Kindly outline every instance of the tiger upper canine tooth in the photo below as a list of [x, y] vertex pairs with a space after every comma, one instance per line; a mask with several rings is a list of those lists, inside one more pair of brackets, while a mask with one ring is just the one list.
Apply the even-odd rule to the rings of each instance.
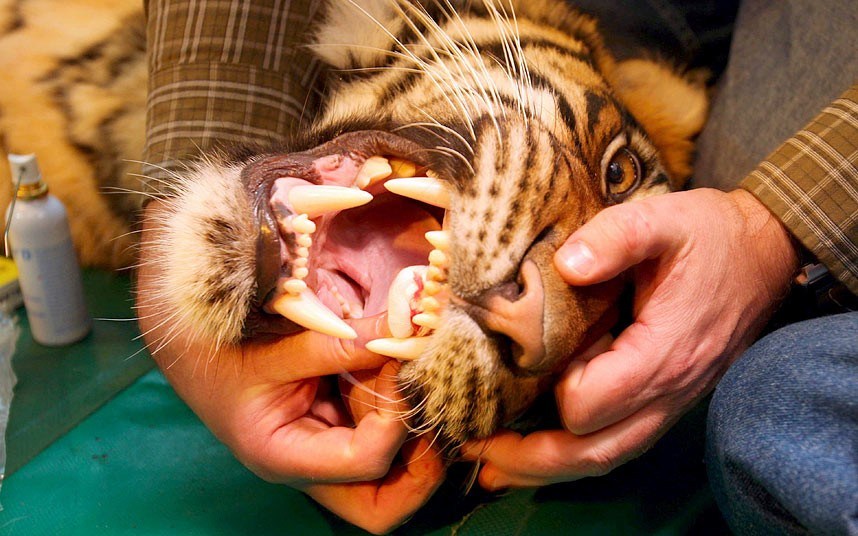
[[342, 339], [354, 339], [358, 336], [350, 326], [325, 306], [310, 289], [305, 289], [297, 294], [284, 294], [274, 299], [270, 306], [275, 312], [305, 328]]
[[429, 204], [446, 209], [450, 209], [450, 194], [445, 184], [439, 180], [431, 177], [413, 177], [409, 178], [392, 179], [385, 182], [384, 186], [391, 192]]
[[431, 337], [428, 336], [424, 337], [392, 338], [375, 339], [366, 343], [366, 348], [372, 352], [394, 358], [400, 360], [414, 360], [418, 358], [428, 345]]
[[294, 211], [299, 214], [306, 214], [308, 218], [314, 218], [329, 212], [343, 210], [360, 206], [370, 202], [373, 197], [367, 192], [358, 189], [332, 185], [308, 185], [306, 186], [293, 186], [288, 193], [288, 199]]
[[435, 248], [445, 252], [449, 250], [450, 240], [449, 232], [441, 230], [442, 231], [429, 231], [424, 235], [428, 242]]
[[386, 158], [379, 156], [373, 156], [366, 160], [358, 173], [354, 184], [360, 189], [364, 189], [391, 175], [393, 171], [390, 162]]

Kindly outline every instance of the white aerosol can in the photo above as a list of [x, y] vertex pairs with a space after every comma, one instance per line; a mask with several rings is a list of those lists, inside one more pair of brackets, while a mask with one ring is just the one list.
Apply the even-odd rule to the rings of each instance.
[[80, 269], [71, 238], [66, 209], [58, 199], [48, 193], [47, 185], [42, 179], [35, 155], [9, 155], [13, 183], [16, 188], [16, 195], [7, 212], [7, 250], [10, 245], [19, 273], [19, 281], [32, 334], [37, 343], [49, 346], [60, 346], [78, 341], [88, 334], [91, 328], [91, 320], [85, 304]]

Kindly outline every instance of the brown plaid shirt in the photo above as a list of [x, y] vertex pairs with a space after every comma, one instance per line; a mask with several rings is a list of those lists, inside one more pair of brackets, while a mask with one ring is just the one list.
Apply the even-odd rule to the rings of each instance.
[[320, 2], [311, 0], [146, 0], [149, 79], [146, 144], [144, 161], [150, 163], [145, 174], [163, 179], [169, 175], [159, 168], [175, 169], [204, 150], [232, 145], [253, 144], [267, 145], [283, 140], [285, 135], [313, 117], [317, 106], [315, 87], [319, 63], [301, 46], [317, 16]]
[[[153, 177], [167, 178], [159, 168], [175, 169], [184, 161], [218, 145], [276, 142], [314, 116], [317, 105], [315, 85], [321, 68], [301, 45], [318, 14], [319, 1], [307, 0], [151, 0], [146, 2], [150, 73], [145, 161], [153, 164], [145, 170]], [[854, 86], [764, 161], [742, 184], [765, 204], [811, 252], [815, 254], [850, 291], [858, 296], [858, 86]]]
[[827, 266], [834, 276], [848, 287], [853, 294], [858, 295], [858, 83], [826, 108], [797, 134], [784, 143], [752, 172], [742, 183], [742, 187], [750, 191], [770, 209], [802, 244]]

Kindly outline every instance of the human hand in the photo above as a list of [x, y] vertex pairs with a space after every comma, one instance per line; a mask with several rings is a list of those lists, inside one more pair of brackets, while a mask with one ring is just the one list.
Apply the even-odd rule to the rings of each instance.
[[480, 484], [490, 490], [510, 486], [534, 486], [603, 474], [646, 451], [680, 416], [711, 391], [733, 360], [755, 339], [784, 295], [797, 266], [797, 257], [786, 230], [751, 194], [740, 189], [730, 193], [704, 189], [653, 197], [608, 208], [573, 234], [554, 257], [558, 271], [572, 285], [587, 285], [610, 280], [627, 270], [635, 284], [634, 321], [613, 341], [606, 337], [572, 361], [554, 389], [565, 430], [535, 432], [525, 437], [506, 430], [490, 439], [467, 446], [465, 456], [486, 462], [480, 474]]
[[[160, 205], [155, 201], [147, 207], [137, 281], [137, 303], [140, 326], [152, 354], [178, 394], [241, 462], [265, 480], [289, 485], [303, 491], [346, 520], [374, 532], [385, 532], [403, 522], [428, 500], [443, 478], [443, 464], [432, 451], [427, 439], [408, 439], [407, 429], [396, 416], [402, 410], [394, 403], [396, 363], [367, 351], [364, 345], [368, 340], [389, 336], [385, 316], [349, 321], [359, 337], [351, 342], [308, 331], [285, 337], [262, 337], [236, 345], [225, 345], [214, 352], [207, 343], [196, 341], [191, 333], [170, 334], [168, 315], [161, 313], [152, 297], [159, 273], [157, 263], [149, 263], [147, 244], [156, 236]], [[351, 371], [364, 388], [344, 389], [350, 407], [344, 406], [335, 375]]]

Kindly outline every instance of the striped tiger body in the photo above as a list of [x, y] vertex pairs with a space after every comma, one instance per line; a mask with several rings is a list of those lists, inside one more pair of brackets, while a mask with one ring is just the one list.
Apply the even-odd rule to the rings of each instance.
[[[263, 331], [290, 332], [308, 327], [348, 338], [350, 328], [338, 319], [389, 311], [394, 339], [380, 342], [379, 351], [407, 359], [398, 377], [413, 409], [410, 422], [418, 430], [433, 430], [450, 447], [491, 433], [520, 414], [565, 366], [570, 355], [611, 322], [609, 312], [621, 289], [617, 282], [576, 290], [563, 283], [552, 264], [553, 254], [566, 237], [605, 206], [679, 188], [689, 174], [693, 138], [705, 122], [707, 103], [703, 87], [648, 59], [616, 62], [605, 48], [594, 21], [557, 0], [498, 0], [410, 3], [394, 0], [330, 2], [311, 49], [335, 70], [321, 118], [284, 148], [235, 156], [212, 155], [181, 177], [159, 242], [152, 245], [162, 275], [158, 300], [176, 329], [194, 332], [216, 344], [231, 343]], [[320, 210], [313, 199], [330, 193], [336, 200]]]
[[[134, 260], [131, 226], [142, 203], [139, 160], [144, 146], [147, 73], [145, 54], [144, 18], [139, 0], [98, 1], [94, 0], [5, 0], [0, 3], [0, 70], [5, 74], [0, 89], [0, 147], [4, 152], [36, 154], [44, 177], [52, 192], [62, 200], [69, 211], [72, 236], [83, 265], [109, 268], [129, 266]], [[0, 165], [0, 203], [7, 204], [13, 194], [8, 165]]]

